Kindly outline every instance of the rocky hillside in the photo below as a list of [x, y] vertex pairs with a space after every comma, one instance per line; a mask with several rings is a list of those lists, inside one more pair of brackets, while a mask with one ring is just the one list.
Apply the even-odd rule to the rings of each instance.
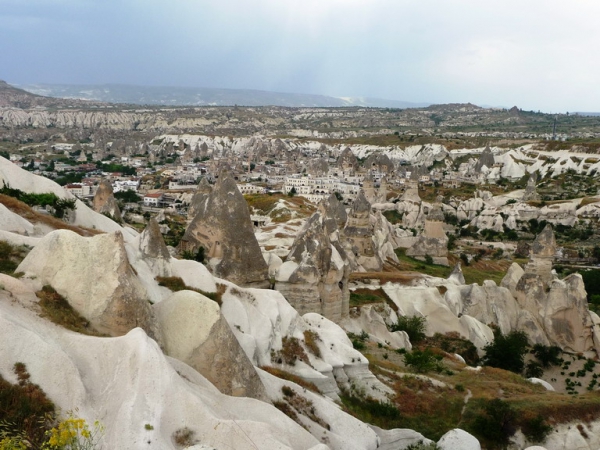
[[0, 108], [17, 108], [21, 109], [40, 108], [56, 108], [77, 107], [81, 108], [98, 106], [100, 102], [88, 102], [84, 101], [59, 98], [53, 98], [36, 94], [30, 92], [10, 85], [4, 81], [0, 80]]

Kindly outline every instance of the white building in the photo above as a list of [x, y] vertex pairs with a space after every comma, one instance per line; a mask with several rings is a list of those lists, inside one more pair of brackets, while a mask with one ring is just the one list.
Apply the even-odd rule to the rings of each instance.
[[245, 195], [246, 194], [262, 194], [266, 193], [266, 188], [259, 186], [251, 184], [244, 183], [242, 184], [237, 184], [237, 186], [241, 193]]
[[285, 178], [283, 192], [287, 194], [294, 189], [296, 194], [308, 198], [310, 201], [317, 202], [335, 192], [339, 192], [344, 198], [353, 199], [357, 196], [360, 190], [360, 185], [352, 183], [345, 182], [336, 177], [315, 177], [309, 176], [294, 175]]
[[144, 206], [154, 207], [158, 207], [162, 202], [163, 198], [163, 194], [161, 193], [148, 193], [143, 197]]

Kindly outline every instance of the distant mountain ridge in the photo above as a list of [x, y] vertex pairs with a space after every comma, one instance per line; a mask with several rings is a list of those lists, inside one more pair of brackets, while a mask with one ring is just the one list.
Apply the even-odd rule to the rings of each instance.
[[119, 103], [143, 105], [188, 106], [272, 106], [295, 107], [347, 107], [352, 106], [390, 108], [413, 108], [427, 106], [431, 103], [419, 103], [364, 97], [346, 97], [340, 98], [321, 95], [285, 93], [257, 90], [180, 87], [141, 86], [116, 84], [94, 85], [45, 84], [27, 84], [15, 86], [33, 94], [56, 98], [73, 99], [112, 103]]
[[64, 108], [81, 107], [100, 106], [100, 103], [83, 100], [66, 99], [51, 97], [47, 97], [24, 90], [9, 84], [4, 81], [0, 80], [0, 107], [14, 107], [23, 109], [40, 107], [45, 108]]

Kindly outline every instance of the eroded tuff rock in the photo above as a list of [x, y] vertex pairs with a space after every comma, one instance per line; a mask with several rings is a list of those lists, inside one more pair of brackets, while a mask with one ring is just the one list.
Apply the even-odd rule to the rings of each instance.
[[268, 267], [262, 256], [260, 248], [255, 236], [247, 204], [243, 196], [238, 189], [234, 180], [229, 175], [222, 175], [203, 203], [198, 205], [198, 209], [196, 215], [186, 230], [181, 245], [182, 250], [196, 251], [200, 246], [204, 247], [206, 256], [208, 260], [208, 266], [215, 275], [239, 285], [252, 285], [258, 287], [268, 287]]
[[188, 219], [192, 219], [196, 216], [197, 212], [203, 208], [206, 201], [209, 195], [212, 191], [212, 186], [208, 182], [207, 178], [203, 177], [198, 185], [197, 189], [192, 197], [188, 211]]
[[425, 225], [423, 233], [419, 236], [415, 243], [406, 251], [406, 255], [420, 259], [424, 259], [430, 255], [436, 264], [448, 265], [447, 253], [448, 239], [443, 229], [444, 218], [440, 208], [436, 207], [430, 213], [425, 221]]
[[139, 237], [139, 250], [142, 256], [153, 271], [154, 275], [165, 277], [171, 276], [171, 272], [170, 261], [171, 257], [162, 235], [157, 221], [151, 217], [146, 227]]
[[410, 182], [407, 186], [405, 192], [400, 198], [396, 205], [397, 211], [402, 214], [402, 225], [407, 228], [422, 227], [424, 222], [426, 205], [421, 200], [418, 193], [418, 184], [414, 182]]
[[18, 270], [25, 273], [25, 277], [34, 278], [33, 282], [51, 286], [68, 301], [70, 305], [91, 323], [98, 330], [113, 336], [122, 336], [137, 326], [143, 328], [148, 335], [161, 343], [161, 338], [155, 318], [147, 299], [147, 294], [128, 261], [122, 234], [118, 232], [98, 235], [90, 238], [82, 237], [75, 233], [67, 230], [57, 230], [45, 236], [19, 265]]
[[594, 323], [587, 304], [587, 297], [581, 274], [572, 274], [560, 281], [552, 271], [552, 264], [556, 249], [556, 243], [552, 227], [548, 224], [536, 238], [532, 246], [530, 261], [522, 272], [512, 266], [502, 283], [514, 292], [516, 300], [521, 309], [530, 313], [533, 319], [543, 331], [549, 342], [553, 345], [557, 345], [566, 351], [579, 352], [598, 351], [599, 345], [594, 336]]
[[96, 212], [109, 215], [115, 220], [120, 222], [122, 220], [121, 213], [114, 196], [112, 186], [108, 180], [102, 180], [94, 197], [93, 202], [93, 208]]
[[349, 302], [348, 279], [351, 269], [347, 254], [340, 241], [338, 226], [342, 221], [345, 214], [335, 196], [330, 196], [327, 200], [321, 203], [317, 211], [311, 216], [294, 242], [286, 261], [281, 265], [276, 276], [275, 289], [281, 292], [300, 314], [308, 312], [317, 312], [332, 320], [337, 321], [347, 314]]
[[448, 279], [449, 280], [453, 281], [458, 284], [461, 285], [465, 284], [465, 280], [464, 275], [461, 268], [461, 263], [457, 262], [449, 276]]
[[382, 271], [383, 262], [375, 247], [375, 243], [373, 237], [375, 231], [370, 219], [371, 213], [371, 204], [367, 201], [362, 189], [353, 203], [344, 229], [342, 233], [343, 239], [348, 245], [355, 257], [358, 264], [363, 267], [366, 271]]
[[217, 303], [196, 292], [184, 290], [175, 293], [167, 299], [153, 306], [164, 337], [166, 354], [188, 364], [202, 374], [218, 388], [222, 393], [240, 397], [250, 397], [263, 400], [267, 398], [264, 387], [251, 362], [244, 352], [221, 313]]
[[523, 193], [522, 201], [533, 201], [540, 200], [540, 196], [536, 190], [536, 177], [533, 173], [528, 180], [524, 194]]
[[337, 164], [339, 168], [346, 172], [350, 174], [354, 174], [358, 169], [358, 161], [356, 157], [350, 148], [346, 147], [341, 153], [337, 160]]

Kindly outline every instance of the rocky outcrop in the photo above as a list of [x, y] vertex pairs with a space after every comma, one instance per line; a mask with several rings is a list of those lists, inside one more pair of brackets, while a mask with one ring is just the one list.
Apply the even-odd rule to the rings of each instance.
[[280, 267], [276, 276], [275, 289], [281, 292], [300, 314], [308, 312], [317, 312], [332, 320], [337, 321], [347, 315], [349, 302], [348, 279], [351, 268], [348, 258], [340, 240], [338, 227], [343, 217], [339, 202], [334, 196], [330, 196], [309, 219], [295, 241], [286, 260]]
[[425, 221], [425, 226], [423, 232], [411, 247], [407, 249], [406, 254], [415, 258], [423, 260], [428, 256], [432, 257], [434, 263], [444, 265], [448, 265], [447, 253], [448, 239], [443, 229], [443, 215], [440, 209], [436, 207], [430, 213]]
[[418, 192], [418, 184], [415, 182], [409, 182], [404, 193], [400, 198], [396, 205], [397, 211], [402, 214], [402, 225], [407, 228], [414, 228], [423, 226], [425, 215], [425, 209], [423, 203], [420, 198]]
[[234, 180], [229, 175], [222, 175], [203, 203], [199, 205], [197, 213], [186, 230], [180, 246], [182, 250], [196, 251], [200, 246], [204, 247], [206, 257], [209, 261], [207, 265], [216, 276], [226, 279], [238, 285], [261, 287], [268, 287], [268, 268], [262, 256], [254, 231], [246, 201], [238, 189]]
[[93, 200], [93, 209], [97, 212], [103, 214], [108, 215], [118, 222], [122, 221], [121, 213], [113, 193], [112, 185], [106, 180], [102, 180], [97, 190]]
[[208, 182], [207, 178], [203, 177], [198, 185], [197, 189], [192, 197], [188, 210], [188, 219], [192, 219], [196, 216], [197, 212], [204, 208], [204, 205], [209, 195], [212, 191], [212, 186]]
[[394, 172], [395, 168], [394, 164], [386, 154], [378, 152], [369, 155], [364, 163], [364, 168], [367, 170], [375, 170], [380, 173], [384, 173], [391, 174]]
[[530, 260], [525, 269], [525, 273], [540, 276], [546, 283], [552, 279], [551, 271], [557, 248], [552, 226], [548, 224], [539, 235], [535, 239], [530, 252]]
[[175, 293], [167, 299], [153, 306], [163, 334], [166, 354], [188, 364], [207, 378], [224, 394], [242, 397], [249, 397], [266, 400], [266, 392], [251, 362], [245, 354], [221, 313], [217, 303], [196, 292], [184, 290]]
[[[529, 314], [529, 320], [520, 320], [517, 327], [527, 332], [537, 344], [541, 339], [570, 352], [597, 352], [600, 346], [594, 334], [594, 322], [587, 305], [587, 296], [582, 278], [579, 274], [572, 274], [560, 281], [552, 271], [552, 264], [556, 249], [556, 243], [552, 227], [548, 224], [536, 238], [532, 246], [530, 260], [524, 270], [513, 264], [502, 282], [514, 295], [522, 314]], [[536, 333], [532, 336], [532, 328], [540, 329], [542, 336]]]
[[149, 335], [161, 343], [161, 337], [152, 311], [147, 298], [147, 294], [128, 261], [122, 234], [118, 232], [110, 234], [103, 234], [90, 238], [82, 237], [73, 232], [65, 230], [58, 230], [46, 235], [21, 263], [17, 270], [25, 273], [25, 278], [32, 278], [34, 283], [51, 286], [68, 301], [71, 306], [84, 317], [99, 331], [114, 336], [124, 335], [135, 327], [142, 327]]
[[397, 322], [398, 318], [395, 312], [386, 304], [380, 304], [362, 305], [362, 307], [353, 309], [348, 318], [344, 319], [341, 324], [346, 331], [354, 333], [358, 335], [363, 331], [369, 334], [370, 339], [383, 345], [387, 345], [394, 349], [404, 348], [410, 351], [412, 348], [408, 335], [403, 331], [389, 332], [389, 325]]
[[495, 162], [494, 156], [489, 146], [486, 146], [484, 150], [481, 154], [476, 164], [475, 165], [474, 169], [476, 173], [480, 173], [484, 168], [491, 169]]
[[465, 284], [465, 280], [464, 275], [461, 268], [461, 263], [457, 262], [452, 271], [448, 277], [448, 280], [451, 281], [455, 282], [457, 284], [461, 285]]
[[309, 161], [307, 165], [307, 173], [313, 176], [317, 177], [326, 176], [329, 170], [329, 164], [325, 159], [321, 158], [317, 158]]
[[143, 258], [152, 269], [155, 276], [167, 277], [171, 276], [171, 268], [170, 263], [171, 257], [162, 235], [158, 224], [154, 218], [151, 218], [146, 227], [139, 237], [139, 250]]
[[536, 177], [534, 173], [529, 178], [526, 187], [525, 191], [522, 198], [523, 201], [535, 201], [540, 200], [540, 197], [536, 190]]
[[350, 148], [346, 147], [342, 152], [338, 158], [337, 162], [337, 166], [345, 172], [350, 174], [354, 174], [358, 169], [358, 161], [356, 157]]
[[343, 239], [348, 245], [348, 247], [356, 259], [357, 263], [367, 271], [382, 271], [383, 262], [375, 247], [373, 239], [374, 229], [370, 219], [371, 215], [371, 204], [367, 201], [362, 189], [353, 204], [348, 216], [348, 219], [342, 233]]
[[[389, 283], [381, 287], [398, 308], [397, 315], [412, 317], [416, 316], [426, 318], [426, 335], [431, 336], [436, 333], [458, 332], [461, 336], [471, 341], [480, 350], [493, 340], [493, 332], [483, 319], [470, 315], [468, 311], [461, 312], [463, 306], [461, 302], [463, 298], [460, 291], [466, 287], [458, 287], [454, 285], [445, 285], [447, 292], [443, 297], [438, 287], [428, 287], [422, 286], [410, 287]], [[459, 293], [458, 298], [448, 295], [449, 291]]]

